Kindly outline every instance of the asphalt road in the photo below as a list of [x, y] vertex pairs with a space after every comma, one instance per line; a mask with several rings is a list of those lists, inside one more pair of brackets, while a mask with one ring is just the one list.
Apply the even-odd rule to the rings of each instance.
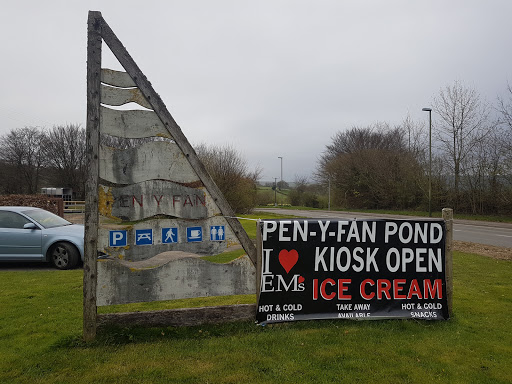
[[[487, 222], [464, 220], [454, 220], [454, 240], [512, 248], [512, 224], [507, 223]], [[425, 217], [419, 217], [396, 215], [350, 212], [316, 210], [312, 211], [306, 210], [294, 210], [275, 208], [259, 208], [255, 211], [268, 212], [286, 215], [294, 215], [299, 217], [316, 218], [324, 219], [328, 218], [343, 219], [375, 219], [379, 218], [402, 219], [425, 219]]]

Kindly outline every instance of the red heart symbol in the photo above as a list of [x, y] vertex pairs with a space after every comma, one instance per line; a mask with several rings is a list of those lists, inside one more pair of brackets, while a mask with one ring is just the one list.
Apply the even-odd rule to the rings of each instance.
[[298, 280], [299, 284], [304, 282], [306, 280], [301, 276], [299, 276]]
[[279, 261], [280, 263], [287, 273], [289, 273], [289, 272], [297, 262], [299, 256], [296, 250], [281, 250], [279, 254]]

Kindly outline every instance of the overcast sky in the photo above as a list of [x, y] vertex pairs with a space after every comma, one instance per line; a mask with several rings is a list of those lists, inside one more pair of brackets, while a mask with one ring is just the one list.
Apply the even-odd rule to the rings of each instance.
[[[457, 80], [476, 89], [490, 102], [505, 93], [507, 82], [512, 82], [512, 0], [432, 0], [428, 1], [396, 0], [282, 0], [82, 1], [2, 1], [2, 20], [0, 24], [1, 70], [0, 135], [24, 126], [48, 127], [69, 123], [86, 124], [86, 42], [88, 10], [99, 11], [150, 81], [191, 143], [231, 144], [247, 158], [250, 169], [263, 168], [262, 180], [280, 178], [279, 156], [283, 156], [283, 179], [293, 181], [296, 175], [311, 176], [317, 165], [317, 160], [335, 132], [380, 121], [398, 125], [408, 114], [417, 122], [427, 122], [428, 116], [421, 109], [429, 106], [441, 88]], [[103, 67], [122, 69], [103, 44]]]

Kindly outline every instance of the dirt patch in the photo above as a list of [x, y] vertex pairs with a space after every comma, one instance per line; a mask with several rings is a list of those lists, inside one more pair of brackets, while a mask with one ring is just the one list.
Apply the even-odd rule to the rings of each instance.
[[84, 220], [85, 214], [83, 213], [65, 213], [64, 216], [65, 219], [73, 223], [74, 224], [84, 224]]
[[500, 247], [490, 245], [471, 243], [472, 242], [454, 241], [454, 250], [462, 252], [478, 254], [480, 255], [497, 259], [508, 260], [512, 260], [512, 248]]

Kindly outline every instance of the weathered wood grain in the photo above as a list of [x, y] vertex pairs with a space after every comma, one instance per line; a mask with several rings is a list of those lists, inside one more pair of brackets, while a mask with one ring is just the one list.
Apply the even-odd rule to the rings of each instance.
[[134, 221], [141, 220], [158, 215], [165, 215], [178, 218], [193, 219], [204, 219], [208, 217], [208, 211], [206, 205], [206, 197], [203, 191], [198, 188], [187, 187], [173, 182], [161, 180], [152, 180], [121, 187], [108, 187], [100, 184], [100, 194], [99, 205], [100, 213], [107, 217], [118, 218], [124, 221]]
[[136, 87], [136, 85], [131, 78], [126, 72], [117, 71], [109, 69], [103, 68], [101, 70], [101, 82], [110, 85], [118, 87], [127, 88]]
[[130, 268], [130, 263], [107, 259], [98, 261], [97, 306], [117, 304], [169, 300], [198, 297], [255, 294], [255, 269], [247, 255], [226, 264], [216, 264], [197, 258], [187, 258], [169, 261], [168, 263], [155, 268], [147, 269], [136, 269]]
[[449, 208], [443, 208], [442, 211], [442, 216], [445, 222], [446, 229], [445, 250], [445, 268], [446, 290], [446, 295], [448, 307], [448, 311], [449, 317], [453, 317], [453, 210]]
[[85, 187], [85, 227], [84, 250], [83, 295], [83, 334], [85, 341], [93, 341], [96, 335], [97, 321], [96, 291], [97, 279], [97, 263], [98, 213], [98, 152], [100, 123], [99, 112], [100, 105], [101, 59], [101, 51], [102, 39], [101, 34], [102, 18], [100, 12], [89, 12], [88, 18], [87, 69], [87, 110], [86, 133], [86, 157], [88, 169]]
[[262, 249], [263, 244], [262, 237], [262, 226], [261, 221], [262, 220], [258, 219], [256, 227], [256, 248], [257, 252], [256, 275], [256, 286], [257, 302], [258, 304], [261, 291], [261, 281], [262, 263], [263, 247]]
[[101, 84], [101, 103], [112, 106], [120, 106], [132, 102], [136, 103], [146, 108], [151, 109], [152, 107], [150, 103], [146, 99], [142, 93], [138, 88], [117, 88]]
[[111, 109], [103, 106], [100, 109], [100, 117], [101, 133], [119, 137], [130, 138], [161, 137], [172, 138], [168, 131], [162, 123], [156, 113], [152, 111], [138, 110], [128, 110], [124, 111]]
[[120, 150], [103, 146], [100, 146], [100, 178], [116, 184], [132, 184], [155, 179], [168, 180], [179, 183], [188, 183], [199, 182], [199, 178], [184, 155], [179, 148], [174, 142], [158, 141], [145, 143], [139, 147]]
[[256, 304], [239, 304], [241, 305], [191, 308], [155, 311], [137, 312], [102, 314], [98, 316], [98, 326], [104, 326], [114, 324], [122, 326], [146, 326], [150, 327], [169, 326], [191, 326], [211, 324], [219, 324], [227, 322], [244, 321], [254, 321], [256, 312]]
[[[151, 259], [157, 255], [170, 251], [180, 251], [198, 254], [203, 256], [208, 255], [215, 255], [240, 246], [238, 239], [232, 231], [224, 217], [220, 216], [210, 217], [204, 220], [196, 220], [192, 222], [190, 220], [180, 219], [161, 218], [146, 220], [138, 223], [118, 224], [105, 224], [98, 234], [98, 250], [108, 255], [113, 258], [136, 262]], [[125, 230], [127, 234], [127, 242], [128, 246], [122, 247], [110, 246], [109, 235], [109, 230]], [[142, 229], [152, 229], [153, 243], [151, 246], [138, 246], [134, 245], [137, 231]], [[201, 242], [187, 242], [186, 231], [188, 227], [200, 227], [203, 237]], [[225, 226], [224, 241], [210, 240], [210, 231], [212, 226]], [[168, 228], [177, 228], [178, 232], [172, 243], [166, 243], [165, 241]]]

